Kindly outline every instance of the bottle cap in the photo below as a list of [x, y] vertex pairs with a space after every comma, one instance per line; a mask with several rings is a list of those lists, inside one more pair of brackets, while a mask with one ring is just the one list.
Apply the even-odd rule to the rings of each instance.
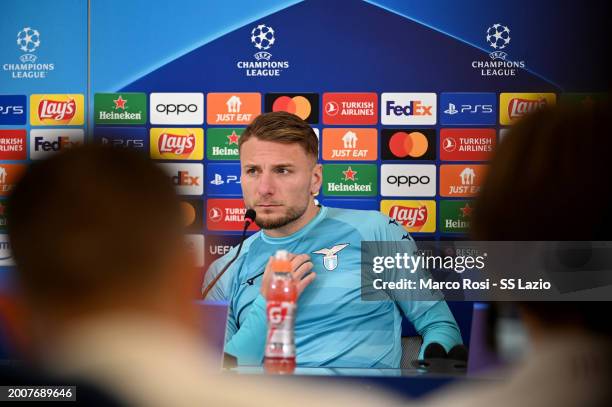
[[278, 250], [275, 254], [271, 266], [273, 272], [291, 272], [291, 264], [288, 258], [290, 256], [286, 250]]

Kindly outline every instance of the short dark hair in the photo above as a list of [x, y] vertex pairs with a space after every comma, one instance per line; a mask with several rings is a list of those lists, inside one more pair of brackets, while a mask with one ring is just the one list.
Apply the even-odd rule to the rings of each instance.
[[307, 154], [313, 157], [316, 161], [318, 157], [318, 139], [314, 131], [310, 125], [299, 117], [293, 114], [282, 111], [265, 113], [258, 116], [247, 126], [239, 140], [239, 149], [250, 137], [255, 137], [260, 140], [276, 142], [286, 144], [299, 144]]
[[54, 303], [77, 303], [88, 298], [103, 295], [112, 296], [114, 287], [129, 284], [145, 284], [156, 277], [156, 273], [182, 241], [182, 214], [179, 201], [169, 177], [148, 158], [132, 151], [97, 145], [88, 145], [61, 152], [46, 160], [32, 163], [9, 197], [7, 208], [7, 224], [12, 252], [16, 263], [18, 280], [26, 296], [33, 300]]

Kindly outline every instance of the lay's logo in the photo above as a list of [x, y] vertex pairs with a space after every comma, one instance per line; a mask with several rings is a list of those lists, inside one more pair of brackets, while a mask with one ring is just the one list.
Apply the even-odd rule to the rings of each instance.
[[403, 225], [409, 227], [419, 228], [423, 226], [426, 222], [428, 217], [428, 213], [427, 208], [425, 205], [415, 208], [416, 207], [408, 207], [395, 205], [390, 208], [389, 216], [395, 219]]
[[171, 129], [151, 129], [150, 137], [150, 152], [152, 158], [161, 159], [202, 160], [203, 156], [203, 130], [196, 128], [175, 128]]
[[531, 113], [548, 105], [554, 105], [556, 100], [556, 95], [553, 93], [500, 93], [500, 124], [505, 125], [513, 124], [514, 122], [527, 114]]
[[434, 233], [436, 229], [436, 201], [432, 200], [382, 200], [380, 203], [380, 209], [382, 213], [386, 214], [392, 219], [391, 223], [403, 226], [405, 230], [411, 233]]
[[193, 134], [185, 135], [179, 135], [168, 133], [163, 133], [158, 142], [158, 148], [161, 153], [170, 153], [181, 156], [186, 156], [190, 155], [193, 151], [195, 147], [195, 137]]
[[60, 125], [80, 125], [84, 124], [84, 102], [83, 95], [77, 94], [73, 95], [69, 94], [54, 94], [52, 95], [31, 95], [31, 103], [30, 120], [32, 125], [43, 125], [47, 126]]
[[528, 113], [532, 112], [547, 105], [546, 99], [533, 100], [516, 98], [511, 100], [508, 106], [508, 114], [511, 119], [517, 119]]

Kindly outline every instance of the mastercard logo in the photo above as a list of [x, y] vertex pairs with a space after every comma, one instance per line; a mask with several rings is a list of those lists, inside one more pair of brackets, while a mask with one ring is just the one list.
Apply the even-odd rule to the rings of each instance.
[[190, 226], [195, 222], [196, 218], [196, 211], [193, 205], [187, 202], [181, 202], [181, 209], [183, 216], [183, 225], [186, 226]]
[[428, 138], [423, 133], [415, 131], [416, 132], [407, 132], [401, 131], [393, 134], [389, 140], [389, 148], [393, 155], [399, 158], [403, 158], [408, 157], [417, 158], [421, 157], [427, 153], [429, 146]]
[[310, 115], [312, 110], [310, 102], [306, 98], [302, 96], [290, 97], [286, 96], [282, 96], [275, 101], [272, 108], [273, 112], [281, 111], [285, 111], [296, 115], [304, 120]]
[[202, 202], [197, 200], [185, 200], [180, 202], [182, 217], [183, 225], [187, 230], [194, 231], [200, 230], [203, 226], [202, 217]]
[[318, 104], [318, 94], [312, 93], [306, 93], [304, 94], [266, 94], [265, 101], [265, 107], [267, 112], [274, 112], [283, 111], [294, 114], [309, 123], [318, 123], [318, 113], [319, 109]]

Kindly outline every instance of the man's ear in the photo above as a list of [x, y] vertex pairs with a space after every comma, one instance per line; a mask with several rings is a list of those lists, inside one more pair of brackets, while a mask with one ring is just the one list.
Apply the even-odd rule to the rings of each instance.
[[322, 182], [322, 166], [320, 163], [316, 163], [313, 169], [312, 175], [311, 188], [311, 195], [317, 196], [321, 188]]

